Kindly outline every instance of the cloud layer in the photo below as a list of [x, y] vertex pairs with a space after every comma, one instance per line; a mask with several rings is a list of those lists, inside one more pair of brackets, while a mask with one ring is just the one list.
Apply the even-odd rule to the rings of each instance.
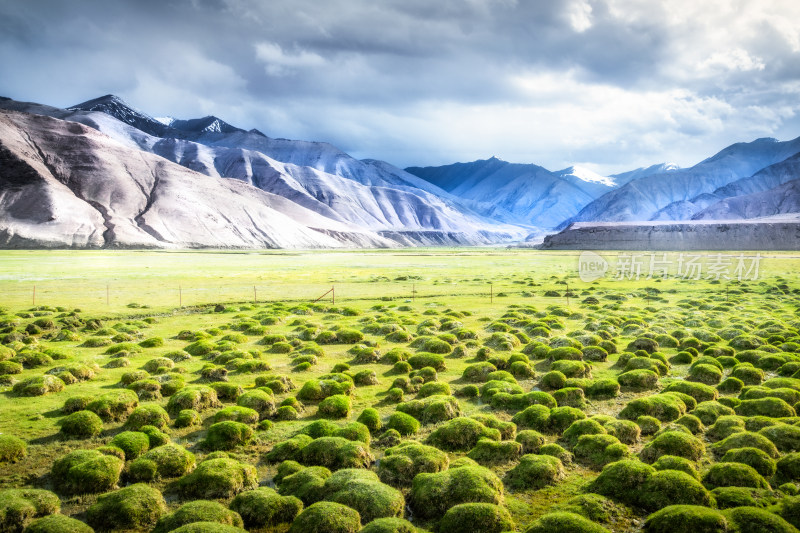
[[0, 0], [0, 94], [64, 107], [110, 92], [155, 116], [170, 114], [184, 119], [212, 113], [242, 127], [259, 129], [272, 136], [329, 141], [357, 157], [383, 159], [399, 166], [443, 164], [495, 156], [515, 162], [533, 162], [554, 170], [578, 163], [605, 173], [667, 161], [689, 166], [729, 144], [769, 135], [787, 140], [800, 134], [800, 4], [792, 0], [663, 0], [566, 0], [560, 1], [488, 0], [325, 0], [139, 0], [132, 2], [37, 0]]

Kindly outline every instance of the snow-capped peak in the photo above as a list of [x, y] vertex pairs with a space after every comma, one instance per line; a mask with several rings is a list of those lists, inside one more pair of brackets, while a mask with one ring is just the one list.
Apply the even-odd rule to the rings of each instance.
[[562, 177], [572, 176], [584, 182], [591, 183], [596, 183], [612, 187], [616, 186], [616, 183], [613, 178], [601, 175], [587, 168], [579, 166], [572, 166], [554, 173]]
[[163, 117], [153, 117], [155, 120], [169, 127], [170, 126], [174, 123], [176, 119], [170, 116], [167, 116]]

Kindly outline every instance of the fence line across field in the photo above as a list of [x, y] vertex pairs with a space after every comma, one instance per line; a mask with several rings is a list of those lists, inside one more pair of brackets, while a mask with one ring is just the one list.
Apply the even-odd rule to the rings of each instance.
[[[581, 301], [585, 287], [566, 284], [544, 284], [534, 287], [521, 288], [508, 281], [508, 286], [492, 282], [473, 283], [409, 284], [372, 282], [324, 284], [285, 284], [197, 286], [177, 284], [173, 287], [154, 284], [147, 286], [78, 283], [73, 285], [52, 281], [44, 284], [10, 287], [6, 286], [0, 296], [0, 306], [25, 308], [42, 305], [75, 307], [90, 306], [111, 309], [140, 306], [154, 308], [175, 308], [216, 304], [288, 302], [307, 303], [326, 301], [334, 305], [338, 302], [373, 300], [414, 302], [446, 297], [469, 297], [485, 301], [489, 304], [517, 303], [534, 300], [537, 304], [558, 304], [570, 306]], [[607, 293], [626, 294], [637, 293], [648, 301], [656, 297], [651, 287], [621, 287], [617, 289], [608, 285], [596, 290]], [[695, 292], [690, 283], [685, 287], [671, 287], [672, 295], [692, 296]], [[726, 283], [717, 289], [728, 298], [729, 287]], [[553, 290], [559, 296], [548, 296]]]

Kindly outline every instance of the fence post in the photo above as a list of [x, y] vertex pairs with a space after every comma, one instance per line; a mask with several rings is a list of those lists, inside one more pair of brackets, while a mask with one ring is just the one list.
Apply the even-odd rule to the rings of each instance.
[[332, 294], [332, 305], [335, 305], [335, 287], [332, 286], [331, 290]]

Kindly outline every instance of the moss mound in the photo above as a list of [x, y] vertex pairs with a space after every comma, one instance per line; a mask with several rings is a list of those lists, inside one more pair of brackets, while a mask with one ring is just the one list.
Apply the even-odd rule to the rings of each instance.
[[737, 448], [728, 450], [719, 461], [722, 462], [732, 462], [745, 464], [752, 467], [762, 476], [767, 479], [771, 478], [776, 472], [776, 463], [765, 451], [752, 447], [745, 447], [743, 448]]
[[68, 493], [100, 493], [112, 489], [117, 483], [124, 464], [123, 460], [117, 457], [103, 454], [95, 450], [75, 450], [54, 463], [51, 472], [54, 484], [61, 491]]
[[323, 417], [336, 419], [345, 418], [349, 416], [351, 408], [350, 396], [339, 394], [329, 396], [321, 401], [318, 407], [318, 414]]
[[27, 446], [26, 442], [19, 438], [11, 435], [0, 434], [0, 463], [5, 462], [16, 462], [27, 456]]
[[362, 528], [359, 533], [417, 533], [417, 528], [410, 522], [401, 518], [379, 518], [369, 523]]
[[410, 486], [415, 476], [420, 473], [436, 473], [446, 470], [449, 464], [448, 455], [437, 448], [414, 442], [406, 442], [385, 450], [385, 455], [378, 465], [377, 472], [381, 481], [393, 486]]
[[459, 533], [465, 531], [470, 531], [474, 533], [499, 533], [514, 529], [515, 525], [508, 511], [497, 505], [486, 503], [466, 503], [451, 507], [445, 514], [439, 524], [439, 533]]
[[382, 425], [381, 418], [379, 413], [376, 409], [372, 408], [365, 408], [356, 420], [368, 428], [370, 432], [375, 432], [382, 429]]
[[662, 422], [671, 422], [678, 419], [686, 413], [686, 404], [677, 396], [670, 393], [664, 393], [636, 399], [630, 401], [620, 413], [619, 417], [623, 419], [635, 420], [641, 416], [651, 416]]
[[25, 533], [95, 533], [92, 528], [79, 520], [59, 514], [54, 514], [34, 520], [25, 530]]
[[347, 470], [340, 470], [327, 479], [323, 490], [327, 493], [326, 500], [343, 504], [357, 511], [364, 522], [369, 522], [377, 518], [402, 517], [405, 509], [405, 499], [400, 491], [375, 479], [368, 479], [364, 476], [349, 476]]
[[288, 533], [357, 533], [361, 528], [361, 517], [357, 511], [339, 503], [323, 501], [312, 504], [302, 511], [294, 521]]
[[739, 487], [762, 488], [766, 489], [770, 487], [766, 481], [753, 467], [740, 463], [724, 463], [720, 462], [713, 465], [703, 476], [702, 481], [705, 486], [710, 489], [721, 487]]
[[740, 533], [760, 533], [764, 532], [777, 533], [795, 533], [797, 529], [781, 517], [764, 509], [753, 507], [738, 507], [721, 511], [730, 524], [730, 529]]
[[503, 486], [501, 481], [494, 473], [487, 469], [479, 466], [462, 466], [437, 473], [420, 473], [413, 479], [410, 500], [415, 513], [423, 518], [434, 518], [442, 516], [447, 510], [456, 505], [463, 503], [488, 503], [499, 505], [503, 503]]
[[676, 470], [662, 470], [654, 473], [644, 482], [637, 500], [639, 505], [647, 510], [654, 511], [672, 505], [694, 505], [711, 506], [714, 501], [709, 491], [694, 477], [684, 472]]
[[694, 461], [699, 460], [705, 452], [705, 447], [702, 441], [698, 438], [681, 431], [666, 431], [656, 436], [656, 437], [644, 447], [640, 453], [640, 458], [647, 463], [652, 463], [663, 455], [670, 455], [685, 458]]
[[185, 496], [204, 499], [229, 498], [243, 491], [255, 488], [258, 484], [258, 476], [255, 468], [251, 466], [229, 458], [216, 458], [203, 460], [193, 472], [184, 476], [178, 480], [178, 487]]
[[486, 465], [499, 464], [511, 461], [516, 460], [522, 455], [522, 445], [514, 440], [498, 441], [484, 438], [479, 440], [475, 446], [467, 453], [467, 457], [475, 461], [480, 464]]
[[657, 470], [674, 470], [681, 471], [689, 475], [698, 480], [701, 478], [695, 466], [695, 463], [686, 458], [669, 455], [663, 455], [651, 465]]
[[648, 516], [644, 526], [644, 531], [651, 533], [672, 533], [676, 531], [690, 531], [694, 533], [724, 533], [730, 531], [728, 522], [725, 516], [718, 511], [701, 506], [691, 505], [670, 505]]
[[234, 510], [230, 510], [218, 502], [203, 500], [197, 500], [184, 504], [175, 511], [162, 517], [158, 522], [152, 533], [167, 533], [185, 525], [200, 522], [219, 524], [232, 526], [240, 528], [243, 526], [243, 521], [240, 515]]
[[247, 533], [247, 531], [241, 528], [224, 524], [220, 524], [216, 522], [196, 522], [185, 525], [173, 530], [173, 533]]
[[216, 391], [212, 388], [207, 386], [189, 386], [182, 389], [170, 397], [167, 406], [167, 412], [174, 414], [178, 414], [181, 410], [188, 409], [192, 409], [199, 412], [205, 409], [219, 407], [220, 405]]
[[649, 465], [636, 460], [622, 460], [605, 466], [598, 477], [588, 484], [586, 490], [595, 493], [615, 499], [630, 505], [635, 505], [638, 500], [641, 487], [656, 471]]
[[481, 438], [486, 438], [497, 441], [500, 441], [500, 433], [497, 429], [489, 428], [471, 418], [460, 417], [449, 421], [440, 426], [430, 434], [426, 442], [431, 445], [443, 450], [454, 451], [467, 451], [473, 448]]
[[545, 515], [533, 522], [524, 533], [611, 533], [607, 529], [578, 514], [567, 512], [553, 512]]
[[58, 512], [60, 508], [60, 500], [54, 493], [40, 489], [1, 489], [0, 494], [0, 531], [17, 533], [21, 532], [33, 519]]
[[203, 446], [210, 450], [231, 450], [239, 446], [248, 444], [252, 440], [254, 433], [252, 428], [247, 425], [240, 422], [230, 421], [224, 421], [215, 423], [209, 427], [206, 438], [203, 442]]
[[290, 495], [299, 498], [306, 506], [321, 500], [324, 495], [323, 490], [326, 480], [331, 476], [331, 472], [327, 468], [319, 466], [313, 466], [311, 467], [302, 467], [296, 471], [287, 470], [277, 481], [278, 491], [281, 495]]
[[111, 441], [110, 445], [121, 449], [125, 454], [125, 460], [131, 460], [135, 459], [149, 450], [150, 444], [149, 438], [146, 434], [136, 431], [123, 431], [115, 436]]
[[139, 399], [135, 392], [125, 389], [122, 390], [106, 393], [89, 403], [85, 408], [95, 413], [106, 421], [118, 421], [123, 420], [129, 416], [139, 404]]
[[27, 378], [13, 385], [12, 390], [13, 394], [20, 396], [42, 396], [48, 394], [62, 391], [66, 384], [58, 377], [50, 375], [44, 375]]
[[342, 468], [367, 468], [375, 460], [370, 452], [369, 446], [361, 442], [354, 442], [341, 437], [321, 437], [313, 440], [300, 450], [299, 455], [300, 462], [307, 465], [322, 466], [336, 470]]
[[[153, 449], [131, 463], [130, 468], [130, 473], [133, 478], [142, 481], [149, 481], [157, 477], [166, 478], [180, 477], [189, 472], [195, 466], [195, 455], [178, 444], [166, 444]], [[151, 472], [153, 477], [148, 477]]]
[[779, 455], [778, 450], [774, 443], [764, 436], [760, 434], [747, 431], [738, 431], [718, 442], [712, 446], [713, 452], [718, 456], [722, 456], [732, 449], [750, 447], [759, 449], [767, 453], [771, 457], [776, 459]]
[[750, 417], [755, 416], [766, 416], [771, 418], [792, 417], [796, 415], [794, 408], [785, 401], [779, 398], [771, 397], [766, 397], [757, 399], [743, 400], [735, 409], [737, 415]]
[[130, 529], [150, 529], [167, 510], [166, 504], [161, 493], [157, 490], [145, 484], [134, 484], [119, 490], [99, 496], [96, 503], [89, 507], [86, 514], [87, 522], [95, 529], [101, 531], [108, 531]]
[[612, 435], [604, 434], [592, 434], [588, 435], [583, 435], [579, 437], [573, 449], [573, 453], [576, 460], [592, 468], [599, 469], [607, 464], [618, 461], [628, 456], [628, 448]]
[[245, 526], [250, 529], [255, 528], [275, 527], [281, 524], [291, 524], [303, 508], [303, 502], [295, 496], [282, 496], [272, 489], [265, 487], [258, 488], [240, 493], [230, 502], [230, 508], [241, 516]]
[[518, 464], [507, 473], [504, 481], [508, 487], [516, 490], [539, 489], [547, 485], [554, 484], [564, 477], [563, 463], [557, 458], [547, 455], [526, 454], [522, 456]]

